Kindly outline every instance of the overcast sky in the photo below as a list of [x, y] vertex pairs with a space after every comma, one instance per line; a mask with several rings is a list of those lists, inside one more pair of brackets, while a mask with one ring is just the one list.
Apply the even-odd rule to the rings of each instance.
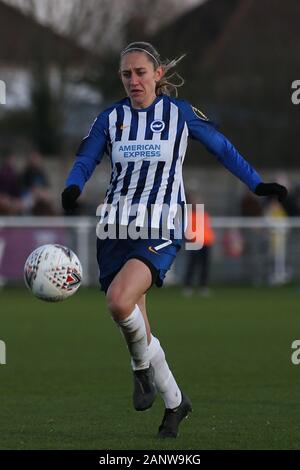
[[[80, 0], [1, 0], [7, 3], [31, 12], [35, 18], [42, 23], [48, 25], [58, 32], [71, 37], [85, 47], [92, 48], [96, 51], [108, 46], [117, 50], [123, 44], [122, 27], [128, 20], [131, 16], [136, 14], [137, 0], [103, 0], [103, 8], [101, 9], [101, 0], [88, 0], [84, 1], [85, 13], [78, 7]], [[164, 0], [161, 0], [162, 14], [153, 5], [153, 16], [149, 15], [149, 20], [147, 24], [148, 32], [153, 32], [159, 27], [171, 21], [185, 11], [209, 0], [167, 0], [173, 2], [174, 7], [170, 7], [170, 3], [166, 4], [168, 8], [166, 15], [163, 9], [164, 4]], [[94, 6], [94, 1], [97, 7], [97, 11]], [[89, 10], [88, 18], [86, 14]]]
[[[209, 0], [182, 0], [178, 2], [178, 10], [184, 11], [194, 6]], [[38, 3], [38, 13], [41, 21], [47, 21], [46, 13], [47, 11], [46, 5], [49, 0], [38, 0], [37, 5]], [[55, 3], [57, 5], [61, 5], [61, 7], [69, 9], [72, 4], [72, 0], [51, 0], [51, 3]], [[21, 6], [29, 2], [27, 0], [2, 0], [9, 4], [16, 6]], [[120, 0], [121, 4], [122, 0]]]

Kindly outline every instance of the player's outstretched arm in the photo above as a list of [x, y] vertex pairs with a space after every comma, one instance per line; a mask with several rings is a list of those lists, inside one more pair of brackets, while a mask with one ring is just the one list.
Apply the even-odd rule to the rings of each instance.
[[190, 105], [186, 102], [182, 102], [181, 107], [186, 119], [191, 137], [201, 142], [212, 154], [216, 155], [220, 163], [243, 182], [258, 196], [277, 196], [279, 201], [285, 199], [288, 193], [285, 187], [277, 183], [265, 183], [261, 181], [261, 177], [255, 170], [242, 156], [228, 139], [216, 129], [212, 122], [207, 118], [198, 110]]

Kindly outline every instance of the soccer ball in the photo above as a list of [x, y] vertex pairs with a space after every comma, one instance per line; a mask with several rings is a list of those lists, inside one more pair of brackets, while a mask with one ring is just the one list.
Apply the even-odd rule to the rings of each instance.
[[80, 286], [82, 278], [82, 267], [78, 258], [74, 252], [67, 247], [57, 244], [48, 244], [39, 247], [32, 252], [26, 261], [24, 268], [24, 280], [26, 285], [37, 298], [51, 302], [61, 301], [69, 297], [75, 293]]

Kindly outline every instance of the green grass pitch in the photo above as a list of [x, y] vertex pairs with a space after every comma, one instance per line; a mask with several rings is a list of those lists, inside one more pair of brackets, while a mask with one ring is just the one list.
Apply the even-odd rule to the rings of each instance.
[[299, 449], [300, 435], [300, 367], [291, 363], [292, 341], [300, 338], [300, 294], [295, 287], [274, 288], [218, 287], [209, 299], [195, 295], [190, 298], [183, 297], [179, 288], [152, 289], [148, 296], [148, 309], [153, 331], [159, 338], [166, 352], [168, 361], [181, 387], [191, 398], [194, 410], [190, 417], [182, 423], [180, 435], [176, 440], [158, 440], [155, 436], [163, 414], [163, 401], [158, 397], [152, 409], [143, 413], [134, 412], [131, 404], [132, 382], [128, 353], [124, 341], [106, 309], [103, 295], [96, 289], [81, 289], [74, 297], [62, 303], [50, 304], [37, 300], [24, 288], [8, 288], [0, 291], [0, 339], [6, 342], [7, 365], [0, 365], [1, 404], [0, 409], [0, 449], [205, 449]]

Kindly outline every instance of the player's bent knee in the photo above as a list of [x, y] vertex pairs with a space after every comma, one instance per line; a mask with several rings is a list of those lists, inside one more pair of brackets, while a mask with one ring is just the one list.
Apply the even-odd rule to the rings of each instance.
[[121, 320], [127, 317], [132, 311], [134, 307], [133, 303], [129, 301], [125, 294], [118, 290], [114, 289], [110, 290], [109, 288], [106, 298], [108, 307], [115, 321]]

